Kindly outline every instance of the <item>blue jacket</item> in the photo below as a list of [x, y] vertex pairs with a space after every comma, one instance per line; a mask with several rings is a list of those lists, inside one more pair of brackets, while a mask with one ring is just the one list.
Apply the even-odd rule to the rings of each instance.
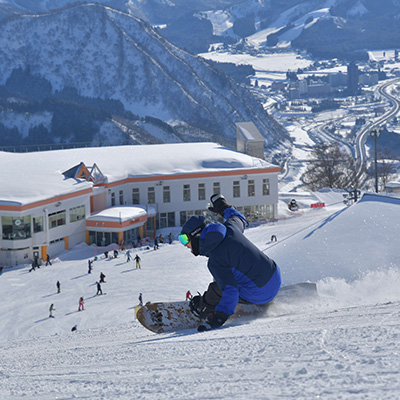
[[269, 258], [244, 236], [243, 232], [247, 222], [244, 216], [234, 208], [229, 208], [224, 211], [225, 223], [209, 223], [203, 230], [200, 236], [199, 247], [199, 254], [208, 257], [208, 268], [222, 292], [222, 298], [215, 309], [229, 315], [233, 314], [240, 298], [254, 304], [265, 304], [273, 300], [281, 287], [281, 279], [279, 269], [273, 260]]

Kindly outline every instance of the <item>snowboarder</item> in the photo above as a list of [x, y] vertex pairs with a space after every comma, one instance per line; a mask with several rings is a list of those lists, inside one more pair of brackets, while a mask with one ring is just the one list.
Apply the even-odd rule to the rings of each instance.
[[172, 244], [173, 238], [172, 237], [172, 233], [169, 233], [168, 238], [169, 244]]
[[85, 310], [84, 309], [84, 301], [83, 297], [80, 297], [79, 302], [78, 312], [79, 311]]
[[97, 287], [97, 291], [96, 295], [102, 295], [103, 293], [102, 291], [100, 282], [96, 282]]
[[193, 296], [192, 295], [190, 291], [188, 290], [186, 293], [186, 301], [191, 300]]
[[131, 259], [130, 255], [131, 255], [130, 251], [129, 250], [126, 252], [127, 261], [128, 263]]
[[54, 318], [53, 313], [54, 310], [55, 312], [54, 304], [52, 303], [49, 308], [49, 318]]
[[92, 262], [89, 258], [88, 263], [88, 274], [91, 274], [92, 268]]
[[60, 293], [60, 286], [61, 286], [59, 281], [57, 281], [56, 285], [57, 289], [57, 293]]
[[114, 258], [117, 258], [118, 256], [118, 250], [115, 249], [113, 252]]
[[159, 247], [158, 241], [157, 237], [155, 237], [154, 242], [154, 250], [157, 250]]
[[108, 259], [108, 251], [105, 251], [104, 254], [106, 259]]
[[137, 268], [141, 269], [141, 267], [140, 263], [141, 259], [138, 255], [137, 253], [134, 259], [136, 262], [136, 270]]
[[281, 284], [280, 270], [274, 261], [268, 257], [242, 234], [248, 222], [240, 212], [228, 204], [223, 195], [215, 194], [210, 197], [211, 205], [208, 210], [226, 218], [224, 224], [214, 222], [206, 224], [204, 216], [192, 216], [184, 225], [179, 236], [181, 243], [190, 249], [194, 256], [202, 255], [208, 257], [208, 268], [215, 280], [203, 295], [194, 296], [190, 302], [190, 308], [194, 314], [205, 320], [198, 328], [199, 332], [205, 331], [221, 327], [234, 312], [238, 302], [258, 304], [266, 304], [273, 300], [280, 288]]
[[143, 307], [141, 306], [143, 306], [143, 302], [142, 293], [140, 293], [138, 298], [139, 302], [139, 306]]
[[100, 283], [105, 283], [105, 282], [104, 278], [105, 280], [105, 276], [101, 271], [100, 276]]
[[45, 266], [52, 265], [49, 254], [47, 254], [46, 261], [46, 262]]

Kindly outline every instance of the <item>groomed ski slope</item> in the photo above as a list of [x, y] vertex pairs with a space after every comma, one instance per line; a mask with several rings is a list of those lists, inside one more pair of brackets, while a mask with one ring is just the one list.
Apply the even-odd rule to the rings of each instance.
[[[139, 292], [143, 293], [144, 301], [184, 299], [187, 289], [193, 293], [205, 290], [210, 280], [205, 258], [195, 258], [176, 241], [171, 245], [163, 244], [158, 251], [142, 249], [136, 251], [142, 259], [142, 269], [138, 269], [121, 254], [115, 259], [95, 261], [92, 275], [87, 274], [87, 258], [93, 258], [96, 248], [83, 245], [61, 255], [52, 265], [29, 273], [27, 268], [8, 270], [0, 277], [0, 291], [3, 300], [0, 305], [0, 399], [332, 399], [395, 399], [400, 397], [400, 271], [398, 257], [400, 202], [373, 196], [345, 209], [339, 202], [320, 210], [305, 209], [302, 216], [248, 229], [245, 234], [277, 261], [281, 268], [285, 285], [310, 279], [317, 281], [320, 297], [311, 303], [276, 306], [272, 318], [229, 322], [221, 329], [200, 334], [193, 330], [179, 334], [154, 334], [146, 330], [133, 318]], [[105, 273], [107, 282], [102, 287], [106, 295], [94, 297], [100, 272]], [[85, 311], [77, 313], [79, 296], [85, 297]], [[51, 302], [55, 304], [54, 320], [47, 317]], [[56, 293], [56, 280], [61, 282], [61, 294]], [[277, 236], [279, 242], [269, 242], [272, 233]], [[77, 332], [70, 332], [73, 325], [78, 327]]]

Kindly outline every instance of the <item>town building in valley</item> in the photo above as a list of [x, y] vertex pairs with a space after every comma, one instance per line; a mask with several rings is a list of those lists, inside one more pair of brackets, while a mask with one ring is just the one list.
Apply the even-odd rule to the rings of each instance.
[[212, 194], [221, 193], [233, 204], [246, 215], [249, 221], [263, 221], [277, 218], [278, 188], [278, 175], [281, 169], [259, 158], [228, 149], [216, 143], [188, 143], [136, 146], [124, 146], [72, 149], [30, 153], [0, 153], [0, 265], [10, 266], [22, 263], [29, 263], [36, 258], [45, 260], [48, 253], [52, 258], [62, 251], [83, 242], [89, 245], [106, 246], [112, 244], [135, 243], [139, 240], [153, 239], [158, 229], [182, 226], [189, 217], [203, 213]]

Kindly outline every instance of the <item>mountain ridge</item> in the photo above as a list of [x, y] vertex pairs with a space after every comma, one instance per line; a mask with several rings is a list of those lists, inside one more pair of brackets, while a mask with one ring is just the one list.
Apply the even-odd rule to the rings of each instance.
[[3, 72], [0, 78], [0, 84], [4, 85], [15, 69], [29, 67], [33, 74], [46, 78], [51, 84], [53, 91], [61, 91], [66, 88], [75, 88], [81, 96], [121, 101], [126, 110], [141, 117], [148, 116], [158, 118], [173, 125], [182, 121], [190, 128], [200, 129], [212, 136], [220, 136], [233, 144], [236, 136], [235, 122], [254, 121], [270, 145], [288, 140], [288, 136], [284, 129], [280, 129], [249, 91], [243, 86], [239, 85], [211, 66], [204, 60], [173, 45], [142, 20], [117, 10], [97, 4], [80, 4], [38, 15], [24, 15], [1, 21], [2, 35], [0, 39], [0, 67]]

